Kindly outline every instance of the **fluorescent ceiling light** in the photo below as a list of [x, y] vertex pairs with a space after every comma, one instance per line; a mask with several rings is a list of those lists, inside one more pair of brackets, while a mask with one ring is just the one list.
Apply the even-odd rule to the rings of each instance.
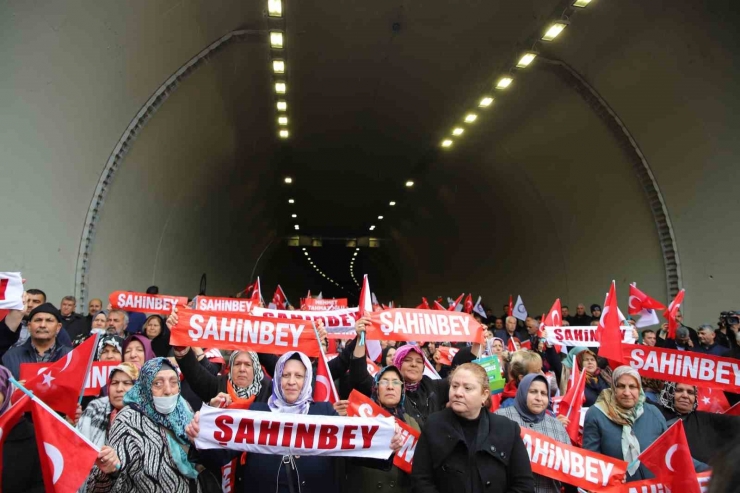
[[291, 204], [294, 204], [295, 200], [294, 202], [294, 199], [290, 199], [287, 201]]
[[375, 229], [375, 225], [371, 225], [373, 226], [370, 226], [369, 230], [371, 230], [371, 231]]
[[299, 225], [295, 224], [297, 225], [294, 226], [296, 230], [299, 230]]
[[396, 204], [396, 202], [394, 201], [392, 201], [390, 202], [389, 203], [390, 206], [395, 206]]
[[297, 214], [292, 214], [292, 218], [296, 218], [297, 216]]
[[505, 76], [501, 78], [500, 78], [497, 83], [496, 85], [496, 89], [505, 89], [510, 86], [510, 85], [513, 81], [513, 78], [509, 76]]
[[275, 85], [275, 89], [276, 93], [280, 94], [284, 94], [285, 93], [287, 88], [285, 82], [276, 82]]
[[585, 7], [592, 1], [590, 0], [576, 0], [573, 4], [574, 7], [584, 8]]
[[283, 37], [283, 33], [279, 31], [271, 31], [270, 34], [270, 44], [272, 48], [279, 49], [283, 48], [284, 44], [282, 43], [284, 42]]
[[378, 215], [378, 220], [383, 220], [384, 218], [384, 216], [380, 215], [379, 217]]
[[276, 106], [278, 111], [287, 111], [287, 102], [285, 101], [278, 101]]
[[279, 136], [284, 139], [289, 137], [289, 131], [287, 130], [280, 130], [279, 135]]
[[410, 187], [409, 188], [414, 186], [414, 182], [412, 180], [408, 180], [405, 184], [406, 187]]
[[477, 120], [477, 115], [473, 113], [470, 113], [465, 116], [464, 121], [468, 123], [471, 123]]
[[360, 249], [361, 248], [356, 248], [356, 251], [359, 251]]
[[287, 184], [291, 184], [293, 180], [292, 179], [291, 177], [285, 177], [284, 182]]
[[284, 126], [288, 124], [288, 117], [286, 116], [282, 116], [278, 118], [278, 124]]
[[301, 249], [304, 251], [306, 251], [306, 248], [304, 247]]
[[442, 141], [441, 146], [446, 148], [451, 146], [453, 143], [453, 141], [449, 139], [446, 139]]
[[282, 17], [282, 4], [281, 0], [268, 0], [268, 15], [272, 17]]
[[557, 21], [552, 24], [548, 29], [541, 39], [545, 41], [550, 41], [554, 39], [564, 30], [567, 25], [567, 23], [561, 20], [562, 21]]
[[459, 127], [453, 129], [452, 134], [456, 136], [462, 135], [464, 133], [464, 129]]
[[533, 52], [527, 52], [520, 58], [516, 66], [518, 68], [524, 68], [531, 64], [531, 63], [537, 56], [537, 54]]
[[479, 103], [478, 107], [487, 107], [491, 105], [493, 101], [493, 98], [491, 97], [485, 96], [487, 97], [483, 97]]
[[304, 252], [304, 253], [307, 257], [309, 255], [308, 252]]
[[282, 60], [273, 60], [273, 69], [274, 73], [278, 74], [282, 74], [285, 73], [285, 62]]

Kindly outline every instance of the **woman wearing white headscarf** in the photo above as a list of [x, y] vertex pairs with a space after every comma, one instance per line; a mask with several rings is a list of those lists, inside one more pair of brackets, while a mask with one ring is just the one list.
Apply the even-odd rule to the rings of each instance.
[[601, 392], [594, 406], [590, 407], [585, 418], [583, 438], [583, 448], [625, 461], [629, 464], [627, 482], [654, 478], [653, 474], [637, 461], [637, 457], [667, 429], [666, 421], [658, 408], [650, 404], [644, 405], [645, 395], [642, 389], [639, 372], [628, 366], [621, 366], [614, 370], [611, 387]]

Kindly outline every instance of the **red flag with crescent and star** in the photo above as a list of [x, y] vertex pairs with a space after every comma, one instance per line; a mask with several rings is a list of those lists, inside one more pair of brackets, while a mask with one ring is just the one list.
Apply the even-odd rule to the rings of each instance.
[[99, 450], [87, 439], [50, 409], [35, 399], [31, 402], [31, 408], [40, 462], [46, 493], [67, 493], [77, 491], [86, 480], [99, 454]]
[[629, 287], [629, 296], [628, 313], [631, 315], [635, 315], [640, 314], [640, 312], [646, 309], [655, 310], [665, 310], [666, 308], [663, 304], [652, 298], [640, 290], [633, 283]]
[[463, 311], [466, 313], [471, 314], [473, 310], [473, 304], [472, 295], [470, 292], [465, 299], [464, 304]]
[[313, 400], [316, 402], [329, 402], [333, 404], [339, 400], [336, 389], [329, 370], [327, 360], [322, 350], [317, 366], [316, 379], [313, 391]]
[[[12, 429], [16, 426], [26, 412], [30, 411], [30, 397], [24, 395], [0, 416], [0, 458], [3, 458], [3, 442]], [[2, 476], [2, 466], [3, 460], [0, 460], [0, 479]]]
[[[24, 363], [20, 366], [21, 380], [26, 380], [25, 387], [41, 400], [53, 409], [69, 416], [75, 415], [80, 397], [84, 389], [88, 373], [95, 353], [98, 337], [90, 337], [83, 343], [56, 362], [50, 363], [48, 367], [38, 372], [35, 376], [24, 375]], [[15, 395], [19, 397], [23, 394], [17, 389]], [[37, 371], [34, 364], [32, 371]]]
[[639, 455], [638, 459], [660, 480], [673, 491], [684, 493], [700, 493], [701, 489], [694, 471], [694, 465], [684, 431], [683, 421], [679, 419]]
[[683, 288], [676, 296], [674, 300], [670, 304], [667, 309], [663, 312], [663, 316], [668, 320], [668, 330], [666, 338], [671, 339], [675, 339], [676, 335], [676, 331], [680, 324], [677, 320], [676, 317], [683, 300], [686, 291]]
[[429, 304], [426, 298], [424, 297], [422, 297], [422, 303], [415, 308], [420, 309], [431, 309]]
[[619, 313], [617, 305], [615, 283], [613, 280], [606, 298], [596, 334], [597, 338], [600, 342], [599, 355], [610, 360], [610, 366], [615, 368], [621, 364], [623, 358], [622, 351], [622, 336], [620, 328]]

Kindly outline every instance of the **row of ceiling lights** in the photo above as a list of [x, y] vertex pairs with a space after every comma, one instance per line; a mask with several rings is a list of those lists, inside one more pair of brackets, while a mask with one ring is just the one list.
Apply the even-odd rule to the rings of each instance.
[[[502, 91], [506, 89], [512, 84], [514, 79], [513, 70], [526, 68], [534, 61], [537, 56], [537, 52], [532, 50], [522, 53], [515, 66], [509, 73], [502, 76], [496, 81], [495, 90]], [[550, 24], [540, 39], [543, 41], [553, 41], [569, 24], [568, 19], [560, 19]], [[455, 140], [451, 137], [459, 137], [463, 135], [465, 131], [464, 126], [455, 126], [451, 132], [452, 136], [442, 140], [440, 145], [444, 148], [451, 148]], [[494, 101], [494, 97], [488, 94], [481, 97], [477, 105], [479, 109], [483, 110], [491, 106]], [[478, 118], [478, 114], [474, 111], [470, 111], [464, 116], [463, 121], [466, 124], [473, 124]], [[580, 8], [585, 8], [592, 0], [575, 0], [572, 4], [573, 7]]]
[[310, 257], [309, 253], [305, 247], [303, 247], [302, 250], [306, 258], [310, 265], [317, 273], [323, 277], [329, 282], [345, 291], [345, 288], [332, 278], [330, 277], [319, 268]]
[[[277, 97], [276, 101], [278, 136], [282, 139], [287, 139], [290, 134], [288, 128], [287, 102], [286, 98], [287, 90], [286, 74], [287, 74], [284, 30], [270, 30], [269, 35], [270, 46], [272, 51], [272, 70], [275, 77], [274, 82], [274, 89]], [[282, 0], [268, 0], [268, 15], [272, 18], [283, 18]]]

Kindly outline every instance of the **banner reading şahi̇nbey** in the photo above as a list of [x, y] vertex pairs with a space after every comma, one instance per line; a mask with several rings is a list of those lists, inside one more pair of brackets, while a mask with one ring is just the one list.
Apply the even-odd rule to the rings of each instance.
[[372, 326], [366, 329], [366, 338], [371, 339], [382, 340], [443, 342], [447, 341], [464, 342], [482, 342], [483, 338], [482, 325], [469, 314], [462, 312], [416, 309], [390, 309], [370, 314]]

